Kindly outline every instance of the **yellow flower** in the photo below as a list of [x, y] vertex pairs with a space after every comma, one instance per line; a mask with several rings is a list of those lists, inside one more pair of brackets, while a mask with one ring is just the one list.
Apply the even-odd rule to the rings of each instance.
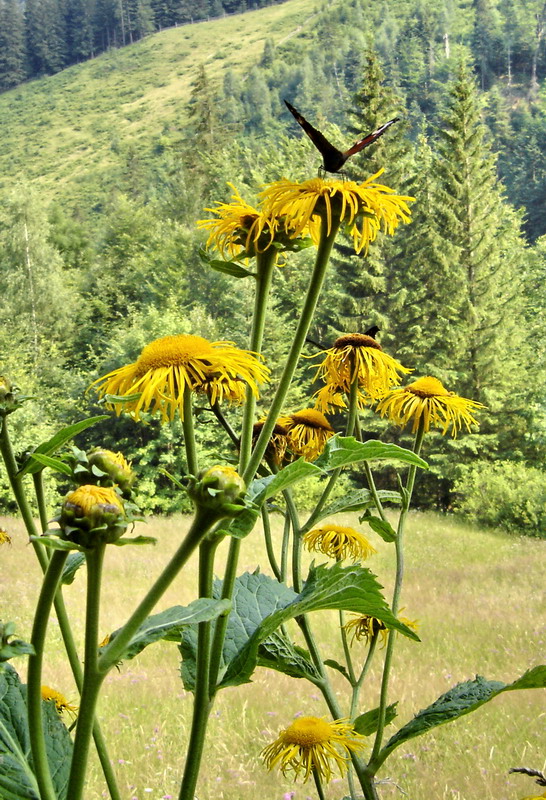
[[301, 183], [295, 183], [286, 179], [282, 179], [266, 187], [261, 195], [265, 212], [274, 217], [284, 217], [286, 230], [294, 237], [308, 231], [316, 243], [320, 237], [320, 215], [325, 215], [329, 235], [333, 218], [339, 219], [348, 226], [352, 226], [350, 231], [356, 254], [367, 249], [369, 242], [373, 241], [380, 230], [392, 235], [400, 222], [410, 222], [410, 213], [407, 202], [414, 198], [397, 196], [390, 188], [373, 182], [383, 173], [382, 169], [361, 184], [348, 180], [315, 178]]
[[[286, 451], [288, 444], [288, 428], [279, 420], [275, 425], [265, 453], [266, 459], [271, 459], [275, 464], [280, 465], [285, 457]], [[252, 442], [254, 448], [258, 438], [262, 431], [265, 420], [265, 418], [255, 423], [253, 427]]]
[[11, 544], [12, 540], [11, 536], [10, 535], [4, 528], [0, 527], [0, 545], [5, 544]]
[[285, 777], [293, 772], [296, 779], [303, 771], [303, 782], [307, 781], [313, 770], [328, 783], [333, 777], [332, 763], [337, 768], [341, 776], [345, 775], [351, 752], [358, 752], [367, 746], [364, 737], [356, 732], [351, 724], [345, 719], [329, 722], [323, 718], [311, 717], [300, 717], [284, 730], [280, 731], [278, 738], [264, 749], [261, 754], [266, 766], [270, 770], [277, 765]]
[[372, 337], [364, 334], [352, 333], [338, 338], [329, 350], [325, 351], [326, 355], [322, 363], [318, 365], [316, 378], [320, 378], [327, 385], [317, 393], [316, 405], [319, 409], [326, 410], [337, 403], [342, 392], [349, 394], [354, 379], [358, 381], [358, 403], [361, 408], [366, 402], [367, 398], [359, 389], [363, 389], [372, 400], [382, 396], [394, 385], [398, 384], [401, 379], [398, 373], [406, 373], [411, 372], [394, 358], [383, 351], [380, 344]]
[[209, 236], [206, 244], [206, 248], [215, 247], [225, 259], [226, 253], [232, 258], [242, 253], [248, 256], [253, 256], [257, 252], [262, 252], [271, 246], [278, 228], [278, 221], [273, 217], [259, 211], [244, 201], [235, 187], [230, 182], [229, 185], [233, 191], [232, 202], [228, 203], [217, 202], [216, 207], [204, 209], [216, 215], [215, 219], [198, 220], [197, 225], [200, 229], [209, 230]]
[[[389, 634], [389, 630], [381, 620], [369, 615], [356, 616], [342, 627], [348, 633], [352, 633], [351, 646], [355, 640], [360, 641], [364, 640], [369, 644], [375, 636], [380, 635], [381, 639], [381, 647], [385, 648]], [[398, 614], [397, 619], [416, 633], [420, 625], [418, 620], [411, 620], [404, 616]]]
[[382, 636], [384, 646], [388, 633], [384, 622], [370, 615], [357, 616], [353, 619], [348, 621], [343, 627], [347, 634], [352, 633], [351, 645], [355, 640], [360, 641], [364, 640], [369, 644], [373, 638], [379, 634]]
[[254, 396], [258, 397], [258, 384], [269, 379], [269, 369], [259, 361], [255, 354], [238, 348], [230, 341], [210, 342], [203, 337], [191, 335], [176, 335], [159, 338], [146, 346], [135, 363], [116, 369], [94, 382], [101, 397], [108, 394], [128, 397], [127, 401], [108, 405], [119, 415], [125, 409], [138, 420], [142, 411], [160, 412], [162, 422], [172, 421], [177, 413], [183, 420], [183, 401], [185, 388], [207, 393], [212, 404], [225, 400], [240, 404], [244, 399], [246, 385], [250, 386]]
[[69, 703], [63, 695], [58, 691], [47, 686], [43, 685], [41, 688], [41, 695], [43, 700], [48, 701], [53, 701], [57, 712], [60, 716], [64, 712], [68, 713], [72, 716], [76, 716], [76, 712], [78, 711], [78, 707]]
[[394, 389], [379, 401], [376, 410], [383, 416], [388, 416], [390, 421], [403, 428], [409, 421], [413, 421], [412, 433], [416, 432], [422, 419], [425, 433], [433, 426], [441, 428], [444, 436], [450, 429], [454, 439], [463, 426], [470, 432], [472, 425], [480, 425], [471, 413], [476, 409], [485, 408], [482, 403], [461, 397], [447, 390], [439, 380], [433, 377], [428, 376], [419, 379], [405, 387]]
[[281, 417], [278, 421], [287, 431], [288, 448], [297, 456], [303, 456], [306, 460], [311, 461], [318, 457], [322, 451], [328, 439], [334, 435], [334, 430], [322, 412], [315, 409], [305, 409], [285, 417]]
[[364, 535], [349, 527], [328, 523], [304, 534], [303, 541], [307, 548], [340, 560], [351, 557], [354, 562], [365, 560], [377, 552]]
[[543, 794], [539, 795], [535, 795], [523, 798], [521, 799], [524, 800], [543, 800], [543, 798], [546, 798], [546, 790]]

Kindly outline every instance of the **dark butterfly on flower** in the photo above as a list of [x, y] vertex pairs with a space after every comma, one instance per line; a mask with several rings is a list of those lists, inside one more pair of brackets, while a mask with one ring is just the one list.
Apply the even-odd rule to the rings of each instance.
[[378, 326], [375, 325], [370, 328], [364, 332], [364, 335], [368, 336], [375, 339], [376, 338], [376, 334], [378, 333], [380, 329]]
[[349, 157], [357, 153], [370, 144], [376, 141], [391, 125], [399, 120], [399, 118], [395, 118], [389, 121], [376, 130], [355, 143], [351, 148], [344, 152], [339, 150], [327, 140], [325, 136], [308, 122], [288, 101], [284, 100], [287, 107], [302, 128], [322, 155], [323, 159], [323, 169], [328, 172], [338, 173]]

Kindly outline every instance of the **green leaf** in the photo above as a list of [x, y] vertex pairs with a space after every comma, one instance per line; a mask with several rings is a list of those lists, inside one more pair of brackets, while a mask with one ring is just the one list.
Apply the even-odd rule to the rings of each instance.
[[[130, 660], [140, 653], [146, 646], [162, 639], [173, 641], [179, 641], [182, 630], [185, 626], [196, 624], [214, 619], [228, 611], [231, 606], [230, 600], [216, 600], [204, 598], [200, 598], [185, 606], [174, 606], [159, 613], [146, 618], [132, 638], [121, 656], [119, 660]], [[113, 641], [122, 629], [118, 629], [111, 634], [109, 643]]]
[[331, 470], [368, 460], [383, 459], [396, 460], [415, 465], [424, 469], [428, 468], [427, 463], [413, 452], [400, 447], [396, 445], [375, 440], [370, 440], [363, 443], [358, 441], [353, 437], [346, 437], [337, 435], [328, 440], [323, 451], [313, 464], [323, 470]]
[[69, 554], [61, 575], [61, 584], [69, 585], [73, 583], [77, 571], [85, 562], [85, 556], [83, 552], [73, 552]]
[[222, 528], [218, 530], [218, 534], [225, 534], [240, 539], [244, 538], [254, 529], [259, 513], [258, 509], [248, 508], [231, 520], [225, 520], [225, 524]]
[[421, 735], [433, 728], [452, 721], [475, 710], [501, 693], [519, 689], [542, 688], [546, 687], [546, 665], [540, 665], [528, 671], [522, 676], [511, 684], [506, 685], [498, 681], [490, 681], [478, 675], [474, 680], [458, 684], [440, 697], [429, 706], [418, 713], [411, 721], [401, 728], [388, 742], [380, 754], [381, 761], [394, 749], [410, 739]]
[[[338, 563], [330, 567], [324, 566], [312, 567], [302, 592], [296, 596], [287, 586], [281, 591], [282, 584], [264, 576], [259, 576], [262, 580], [260, 588], [263, 601], [257, 611], [262, 614], [261, 620], [245, 643], [242, 636], [238, 641], [239, 646], [232, 658], [226, 659], [228, 663], [226, 674], [221, 682], [220, 686], [232, 686], [248, 682], [258, 661], [258, 653], [261, 642], [265, 641], [278, 627], [288, 620], [311, 611], [327, 609], [340, 609], [373, 616], [383, 621], [387, 627], [395, 629], [415, 640], [419, 640], [418, 635], [394, 617], [381, 593], [381, 587], [372, 573], [366, 568], [356, 565], [345, 567]], [[268, 613], [263, 613], [268, 605], [273, 606], [272, 600], [277, 598], [284, 602], [281, 607]], [[252, 619], [255, 626], [256, 613]]]
[[48, 467], [54, 470], [70, 477], [72, 476], [72, 470], [70, 466], [60, 459], [34, 452], [30, 456], [31, 459], [39, 464], [43, 467]]
[[78, 551], [82, 553], [86, 552], [85, 548], [84, 548], [72, 541], [59, 538], [59, 536], [55, 535], [47, 536], [49, 535], [43, 535], [39, 536], [33, 536], [29, 537], [31, 541], [36, 541], [52, 549], [67, 551]]
[[132, 537], [128, 537], [122, 536], [121, 538], [111, 543], [116, 546], [137, 545], [146, 545], [150, 544], [155, 545], [158, 540], [154, 537], [142, 536]]
[[324, 662], [325, 665], [337, 670], [350, 682], [351, 680], [346, 668], [344, 665], [342, 665], [333, 659], [326, 659]]
[[258, 652], [258, 666], [270, 668], [296, 678], [305, 678], [313, 682], [320, 681], [320, 675], [310, 660], [308, 653], [280, 633], [275, 632], [260, 645]]
[[[371, 492], [367, 489], [352, 490], [342, 497], [323, 508], [319, 515], [313, 518], [313, 524], [324, 518], [340, 513], [362, 510], [362, 509], [375, 507], [375, 503]], [[399, 492], [384, 490], [379, 490], [378, 493], [379, 498], [382, 503], [390, 502], [397, 503], [401, 503], [401, 497]]]
[[[108, 419], [108, 415], [101, 415], [89, 418], [69, 426], [56, 433], [52, 438], [41, 444], [33, 451], [32, 455], [42, 454], [43, 455], [51, 455], [67, 442], [79, 433], [98, 422]], [[40, 471], [42, 467], [36, 460], [29, 457], [23, 466], [19, 471], [18, 476], [20, 477], [28, 473], [33, 474]]]
[[249, 487], [248, 496], [249, 500], [259, 506], [269, 498], [280, 493], [302, 479], [312, 476], [320, 475], [322, 471], [313, 464], [301, 458], [282, 469], [274, 475], [270, 475], [253, 481]]
[[362, 523], [366, 523], [386, 542], [395, 542], [397, 534], [389, 523], [376, 516], [368, 516], [364, 515], [358, 520]]
[[[22, 685], [16, 671], [8, 664], [0, 674], [0, 797], [4, 800], [38, 800], [40, 795], [32, 767], [27, 719], [26, 696], [26, 687]], [[51, 702], [44, 702], [42, 706], [43, 712], [45, 744], [54, 787], [59, 800], [65, 800], [72, 752], [72, 741], [66, 728]]]
[[256, 277], [256, 273], [245, 268], [241, 265], [232, 261], [212, 260], [207, 263], [214, 270], [223, 273], [231, 275], [232, 277], [239, 278]]
[[[369, 736], [376, 732], [379, 724], [379, 708], [375, 708], [357, 717], [354, 723], [355, 730], [359, 733], [365, 736]], [[389, 705], [386, 710], [385, 724], [388, 725], [397, 717], [397, 707], [398, 703], [396, 703]]]

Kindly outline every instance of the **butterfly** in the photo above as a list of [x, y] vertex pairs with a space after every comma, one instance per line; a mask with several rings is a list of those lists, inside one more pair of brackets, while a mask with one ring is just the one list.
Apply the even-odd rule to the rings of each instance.
[[376, 334], [378, 333], [380, 329], [378, 326], [375, 325], [370, 328], [364, 332], [364, 335], [375, 339], [376, 338]]
[[336, 173], [340, 171], [347, 159], [378, 139], [393, 124], [399, 120], [399, 118], [395, 118], [389, 121], [376, 130], [355, 143], [351, 148], [344, 152], [339, 150], [327, 140], [325, 136], [308, 122], [288, 101], [284, 100], [287, 107], [302, 128], [322, 155], [323, 159], [323, 169], [328, 172]]

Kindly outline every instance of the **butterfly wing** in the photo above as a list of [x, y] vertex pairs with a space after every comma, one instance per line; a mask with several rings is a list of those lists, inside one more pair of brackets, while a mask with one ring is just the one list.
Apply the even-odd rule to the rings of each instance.
[[378, 333], [380, 329], [378, 326], [375, 325], [370, 328], [364, 332], [364, 335], [375, 339], [376, 338], [376, 334]]
[[370, 144], [374, 142], [385, 133], [390, 126], [399, 120], [399, 118], [394, 118], [383, 125], [375, 131], [369, 134], [362, 139], [358, 141], [348, 150], [342, 154], [345, 160], [352, 155], [357, 153]]
[[324, 135], [307, 121], [288, 101], [284, 100], [287, 107], [304, 131], [309, 137], [322, 156], [325, 170], [335, 172], [342, 166], [346, 159], [343, 153], [328, 141]]

